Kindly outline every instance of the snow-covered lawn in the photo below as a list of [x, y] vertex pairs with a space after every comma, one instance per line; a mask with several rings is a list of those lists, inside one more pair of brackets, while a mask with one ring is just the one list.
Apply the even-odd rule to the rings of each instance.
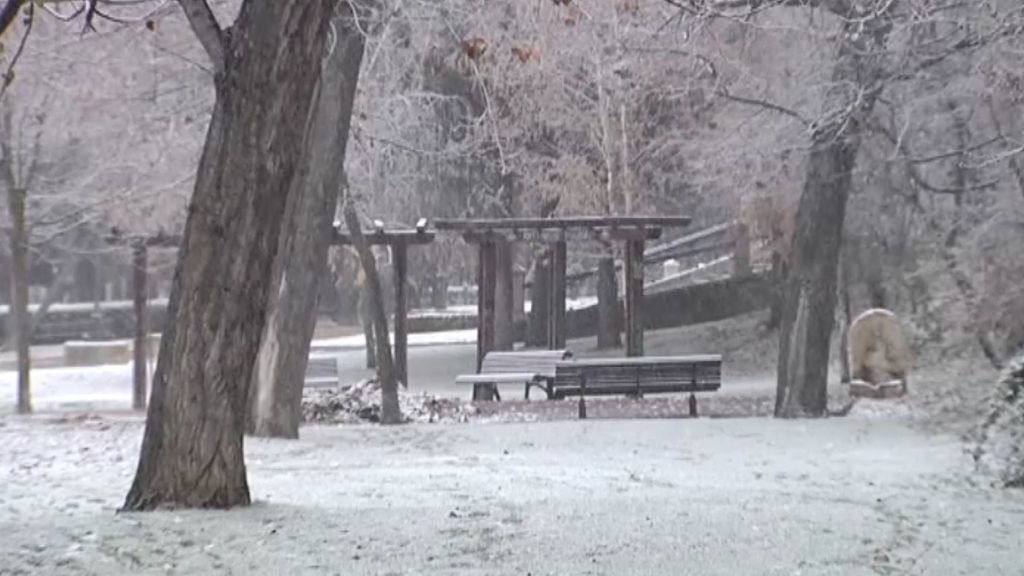
[[[118, 365], [35, 369], [31, 371], [32, 404], [37, 410], [86, 409], [130, 409], [132, 390], [132, 364]], [[0, 371], [0, 413], [11, 411], [16, 402], [17, 373], [12, 371]]]
[[1022, 574], [1024, 496], [967, 481], [971, 468], [958, 440], [916, 433], [897, 421], [865, 417], [814, 421], [777, 421], [765, 419], [687, 420], [615, 420], [524, 424], [415, 425], [386, 429], [376, 427], [304, 428], [302, 441], [247, 441], [247, 464], [255, 505], [244, 510], [115, 514], [130, 484], [142, 433], [138, 420], [106, 419], [61, 422], [5, 417], [0, 427], [0, 574], [84, 575], [143, 574], [462, 574], [753, 575]]

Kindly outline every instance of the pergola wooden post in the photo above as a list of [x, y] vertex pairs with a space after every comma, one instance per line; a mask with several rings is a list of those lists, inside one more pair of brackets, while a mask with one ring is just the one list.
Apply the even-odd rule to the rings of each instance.
[[133, 342], [133, 373], [132, 406], [134, 410], [146, 410], [148, 395], [148, 335], [149, 331], [148, 320], [148, 253], [150, 247], [177, 248], [181, 242], [181, 237], [160, 232], [154, 235], [128, 237], [115, 230], [105, 239], [109, 245], [130, 246], [132, 250], [132, 262], [133, 280], [132, 284], [134, 321]]
[[625, 258], [625, 319], [626, 341], [626, 355], [631, 357], [644, 355], [644, 320], [643, 313], [644, 291], [644, 270], [643, 257], [645, 243], [643, 239], [627, 239], [626, 243]]
[[148, 248], [143, 240], [133, 244], [133, 306], [135, 318], [133, 354], [133, 384], [132, 405], [134, 410], [142, 411], [146, 409], [147, 399], [148, 332], [147, 305]]
[[[392, 255], [392, 271], [394, 282], [394, 348], [393, 352], [395, 376], [403, 386], [408, 386], [408, 337], [406, 285], [407, 281], [408, 249], [409, 245], [424, 245], [433, 242], [435, 236], [434, 232], [426, 230], [426, 221], [421, 219], [414, 229], [384, 230], [382, 223], [377, 224], [374, 230], [364, 232], [365, 241], [370, 245], [384, 245], [390, 247]], [[336, 245], [352, 245], [351, 236], [337, 230], [332, 243]], [[377, 338], [387, 338], [389, 335], [377, 335]]]
[[734, 276], [743, 276], [751, 273], [751, 240], [749, 227], [746, 223], [738, 222], [734, 228], [734, 253], [733, 262], [734, 266], [733, 273]]
[[396, 378], [407, 387], [408, 381], [408, 366], [407, 303], [406, 291], [407, 271], [407, 246], [403, 241], [392, 245], [392, 267], [395, 303], [394, 308], [394, 358]]
[[566, 332], [567, 325], [566, 284], [567, 245], [564, 238], [551, 243], [551, 255], [549, 277], [549, 292], [548, 349], [557, 350], [565, 348], [567, 339]]
[[495, 343], [496, 297], [497, 245], [493, 238], [487, 238], [478, 242], [479, 254], [477, 276], [478, 286], [477, 305], [478, 321], [477, 344], [477, 370], [481, 367], [485, 355], [493, 349]]
[[515, 244], [502, 238], [496, 242], [495, 287], [495, 338], [493, 350], [513, 350], [516, 336], [515, 327], [515, 299], [514, 274]]

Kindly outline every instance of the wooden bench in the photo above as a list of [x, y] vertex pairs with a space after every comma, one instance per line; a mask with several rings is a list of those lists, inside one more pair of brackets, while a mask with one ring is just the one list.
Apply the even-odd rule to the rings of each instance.
[[559, 362], [556, 367], [556, 376], [547, 389], [550, 399], [563, 399], [570, 396], [580, 396], [580, 418], [586, 418], [585, 396], [614, 395], [625, 395], [641, 398], [644, 394], [661, 393], [689, 393], [689, 412], [691, 416], [697, 417], [696, 392], [717, 391], [721, 385], [721, 357], [717, 355], [692, 356], [582, 359]]
[[546, 390], [555, 377], [556, 364], [573, 356], [568, 350], [539, 350], [535, 351], [492, 351], [485, 355], [479, 373], [471, 375], [458, 375], [455, 380], [456, 385], [473, 385], [473, 400], [501, 400], [497, 388], [497, 384], [522, 383], [525, 387], [524, 398], [528, 400], [531, 387], [538, 386]]
[[314, 353], [309, 356], [307, 363], [304, 381], [304, 387], [316, 387], [341, 386], [341, 375], [340, 354], [336, 353]]

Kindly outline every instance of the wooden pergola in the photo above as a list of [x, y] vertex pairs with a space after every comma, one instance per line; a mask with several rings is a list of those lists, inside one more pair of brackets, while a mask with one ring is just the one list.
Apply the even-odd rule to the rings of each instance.
[[[466, 241], [478, 245], [478, 324], [477, 355], [478, 369], [486, 352], [495, 349], [497, 308], [495, 295], [499, 283], [511, 283], [511, 274], [501, 271], [508, 268], [507, 246], [510, 242], [528, 240], [549, 243], [551, 257], [548, 290], [550, 300], [547, 343], [549, 349], [560, 349], [566, 346], [566, 277], [567, 241], [572, 232], [582, 232], [586, 237], [625, 242], [625, 305], [626, 351], [628, 356], [644, 355], [642, 306], [644, 286], [644, 251], [646, 241], [660, 238], [664, 227], [686, 227], [692, 220], [684, 216], [599, 216], [592, 217], [485, 219], [436, 219], [434, 225], [438, 231], [459, 231]], [[509, 294], [512, 288], [505, 285], [505, 289]]]
[[[407, 255], [409, 245], [425, 245], [434, 241], [435, 232], [426, 229], [426, 219], [420, 219], [415, 228], [386, 230], [382, 222], [375, 220], [373, 230], [363, 230], [365, 241], [372, 246], [389, 246], [392, 256], [392, 269], [394, 289], [394, 355], [395, 375], [400, 382], [408, 384], [408, 341], [406, 284], [407, 276]], [[332, 244], [337, 245], [352, 245], [352, 239], [349, 234], [336, 229]]]

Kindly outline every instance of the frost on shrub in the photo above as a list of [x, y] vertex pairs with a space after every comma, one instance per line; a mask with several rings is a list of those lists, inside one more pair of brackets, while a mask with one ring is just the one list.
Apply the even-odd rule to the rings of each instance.
[[991, 411], [982, 428], [980, 441], [974, 457], [980, 466], [997, 474], [1007, 486], [1024, 488], [1024, 353], [1011, 362], [1001, 377], [992, 404]]

